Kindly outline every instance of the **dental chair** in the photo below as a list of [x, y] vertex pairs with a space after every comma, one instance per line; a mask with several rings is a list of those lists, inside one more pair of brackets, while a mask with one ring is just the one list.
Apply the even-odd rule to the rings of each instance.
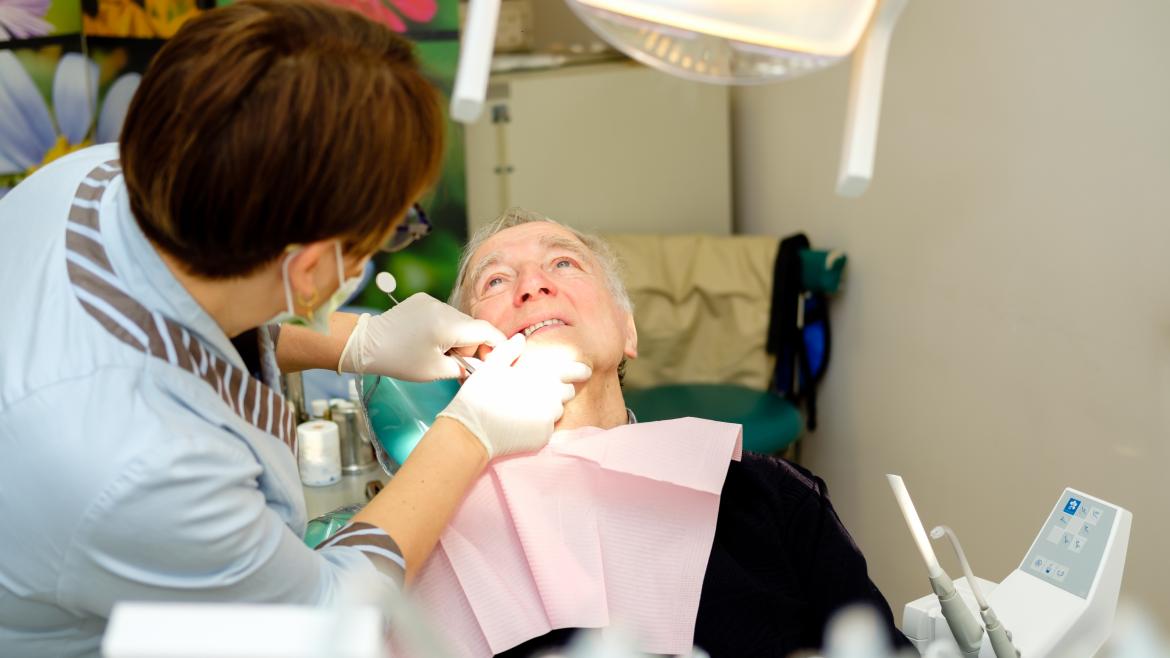
[[[795, 445], [806, 427], [806, 416], [788, 399], [769, 390], [777, 358], [766, 350], [773, 313], [773, 286], [780, 241], [771, 236], [647, 235], [616, 234], [603, 236], [617, 252], [624, 268], [623, 274], [634, 306], [639, 339], [639, 358], [629, 361], [623, 384], [626, 402], [641, 422], [689, 416], [742, 424], [744, 450], [775, 454]], [[829, 293], [838, 289], [846, 260], [842, 254], [827, 259], [824, 252], [801, 250], [800, 289]]]
[[[780, 240], [770, 236], [650, 235], [615, 234], [603, 236], [617, 252], [634, 309], [639, 339], [639, 357], [627, 363], [622, 385], [627, 403], [640, 422], [691, 416], [742, 424], [744, 449], [761, 453], [779, 453], [797, 444], [806, 426], [805, 414], [789, 400], [769, 390], [776, 358], [765, 349], [772, 315], [773, 279]], [[414, 383], [367, 375], [359, 381], [378, 458], [388, 473], [396, 471], [437, 415], [454, 396], [458, 385], [453, 381]], [[802, 288], [833, 293], [840, 285], [845, 256], [826, 260], [821, 252], [810, 251], [801, 272]]]

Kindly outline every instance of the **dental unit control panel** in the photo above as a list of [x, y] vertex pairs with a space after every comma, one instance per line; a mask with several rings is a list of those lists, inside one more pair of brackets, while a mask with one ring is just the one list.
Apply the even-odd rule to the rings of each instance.
[[[1018, 567], [998, 584], [975, 577], [975, 584], [986, 598], [980, 604], [969, 578], [959, 578], [953, 583], [959, 597], [975, 618], [990, 608], [1007, 631], [1018, 655], [1027, 658], [1092, 656], [1101, 648], [1110, 633], [1118, 599], [1132, 521], [1131, 512], [1072, 488], [1064, 489]], [[940, 639], [957, 648], [952, 629], [956, 622], [947, 618], [937, 596], [932, 594], [906, 604], [902, 629], [920, 651]], [[961, 654], [968, 657], [998, 658], [986, 632]]]
[[1020, 568], [1082, 599], [1087, 599], [1105, 554], [1106, 542], [1116, 521], [1120, 509], [1078, 493], [1070, 489], [1062, 496], [1063, 506], [1059, 505], [1053, 511]]

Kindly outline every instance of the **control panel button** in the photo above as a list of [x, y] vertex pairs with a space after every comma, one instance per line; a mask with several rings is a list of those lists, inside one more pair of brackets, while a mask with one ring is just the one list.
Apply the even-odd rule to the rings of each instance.
[[1068, 548], [1075, 553], [1079, 553], [1083, 551], [1084, 547], [1087, 543], [1088, 539], [1078, 536], [1074, 536], [1072, 540], [1072, 545]]
[[1041, 570], [1042, 573], [1047, 576], [1052, 576], [1055, 570], [1057, 565], [1052, 561], [1046, 559]]
[[1062, 534], [1061, 540], [1061, 544], [1063, 547], [1071, 550], [1074, 535], [1070, 533], [1066, 532]]
[[1086, 519], [1090, 524], [1096, 525], [1102, 518], [1104, 513], [1102, 509], [1098, 507], [1091, 507], [1088, 512], [1088, 515]]
[[1068, 572], [1068, 567], [1060, 564], [1055, 564], [1051, 575], [1054, 580], [1058, 582], [1063, 582], [1067, 576]]
[[1045, 563], [1048, 562], [1043, 556], [1038, 556], [1033, 559], [1029, 566], [1034, 572], [1042, 573]]
[[1092, 526], [1088, 524], [1084, 524], [1079, 530], [1077, 534], [1078, 535], [1085, 538], [1089, 537]]
[[1064, 514], [1060, 514], [1057, 519], [1057, 525], [1063, 528], [1067, 528], [1071, 520], [1071, 516]]
[[1065, 514], [1075, 515], [1082, 506], [1082, 501], [1074, 497], [1070, 497], [1065, 505], [1064, 510]]

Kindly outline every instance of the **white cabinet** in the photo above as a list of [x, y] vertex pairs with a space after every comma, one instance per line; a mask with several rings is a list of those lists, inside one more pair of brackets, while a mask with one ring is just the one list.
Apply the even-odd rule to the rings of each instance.
[[495, 218], [507, 207], [520, 205], [581, 229], [600, 232], [731, 233], [730, 102], [728, 88], [676, 79], [632, 62], [614, 62], [492, 76], [484, 117], [465, 130], [469, 220], [471, 231]]

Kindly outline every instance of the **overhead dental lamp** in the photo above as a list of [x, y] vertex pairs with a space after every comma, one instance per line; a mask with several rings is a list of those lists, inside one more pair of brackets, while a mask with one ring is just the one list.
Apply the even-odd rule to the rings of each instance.
[[[855, 197], [865, 192], [872, 175], [885, 65], [891, 33], [908, 0], [565, 0], [587, 25], [612, 45], [645, 64], [671, 74], [705, 82], [733, 85], [763, 84], [788, 79], [822, 69], [853, 54], [853, 66], [837, 189], [840, 196]], [[474, 122], [483, 110], [501, 0], [470, 0], [451, 106], [451, 116], [462, 123]]]

